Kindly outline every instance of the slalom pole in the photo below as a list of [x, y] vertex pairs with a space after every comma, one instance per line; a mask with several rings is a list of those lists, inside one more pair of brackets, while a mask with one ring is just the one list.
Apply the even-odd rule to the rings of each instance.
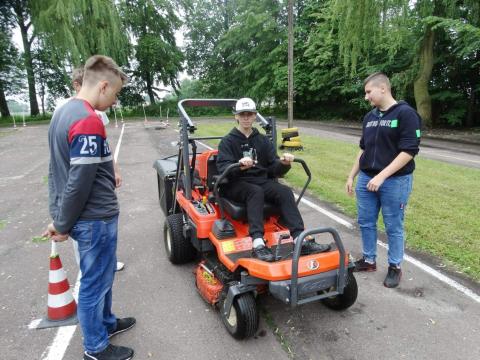
[[113, 106], [114, 113], [115, 123], [115, 127], [118, 128], [118, 124], [116, 112], [115, 106]]
[[144, 114], [144, 124], [146, 125], [148, 121], [146, 115], [145, 110], [145, 106], [143, 103], [142, 106]]

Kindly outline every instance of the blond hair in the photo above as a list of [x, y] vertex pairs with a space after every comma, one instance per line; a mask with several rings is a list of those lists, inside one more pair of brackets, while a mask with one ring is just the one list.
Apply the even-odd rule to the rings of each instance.
[[112, 81], [116, 78], [121, 80], [122, 84], [126, 83], [128, 79], [125, 73], [121, 69], [115, 62], [112, 58], [106, 56], [100, 55], [96, 55], [89, 57], [86, 62], [83, 69], [83, 81], [87, 84], [93, 85], [99, 81], [106, 80]]
[[372, 83], [372, 84], [377, 86], [381, 84], [384, 84], [389, 91], [391, 91], [391, 84], [389, 79], [384, 73], [380, 72], [376, 72], [368, 76], [364, 81], [364, 85], [365, 87], [368, 83]]

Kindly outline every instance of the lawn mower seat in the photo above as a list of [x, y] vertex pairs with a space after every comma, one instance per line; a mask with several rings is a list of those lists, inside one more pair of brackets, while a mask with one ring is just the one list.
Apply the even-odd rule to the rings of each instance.
[[[226, 198], [222, 196], [220, 200], [224, 206], [225, 210], [234, 220], [241, 221], [247, 221], [247, 214], [245, 205]], [[216, 155], [209, 158], [207, 164], [207, 184], [209, 191], [213, 191], [214, 185], [218, 176], [218, 172], [216, 164], [217, 157]], [[269, 203], [265, 203], [264, 208], [264, 218], [267, 218], [273, 215], [280, 215], [279, 208]], [[229, 182], [225, 179], [225, 183]]]
[[[245, 204], [239, 203], [224, 197], [223, 196], [220, 200], [224, 206], [225, 211], [235, 220], [240, 221], [247, 221], [247, 213]], [[279, 207], [269, 203], [264, 203], [263, 215], [265, 219], [273, 215], [281, 215], [280, 212]]]

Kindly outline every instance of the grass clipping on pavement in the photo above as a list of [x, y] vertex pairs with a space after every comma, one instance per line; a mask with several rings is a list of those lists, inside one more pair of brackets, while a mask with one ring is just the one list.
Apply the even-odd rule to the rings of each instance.
[[[441, 257], [445, 263], [470, 276], [476, 280], [480, 280], [480, 193], [478, 185], [480, 170], [445, 163], [416, 156], [416, 169], [414, 173], [413, 190], [406, 208], [405, 223], [407, 248]], [[356, 220], [356, 201], [345, 193], [345, 182], [359, 148], [355, 144], [300, 134], [304, 148], [303, 151], [294, 152], [295, 156], [304, 159], [312, 172], [312, 181], [309, 186], [308, 191], [321, 199], [334, 204], [342, 211]], [[206, 123], [198, 122], [196, 136], [221, 136], [227, 134], [235, 124], [231, 123]], [[295, 164], [284, 179], [296, 188], [301, 188], [305, 182], [306, 176], [302, 168]], [[379, 230], [384, 231], [383, 221], [379, 220]], [[211, 141], [212, 145], [217, 145], [219, 141]], [[283, 150], [277, 150], [280, 155]]]

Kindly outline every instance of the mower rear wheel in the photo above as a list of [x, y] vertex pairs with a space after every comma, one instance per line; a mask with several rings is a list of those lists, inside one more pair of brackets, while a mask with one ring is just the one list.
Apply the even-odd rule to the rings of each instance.
[[166, 217], [164, 225], [164, 243], [168, 259], [174, 264], [181, 264], [186, 263], [194, 259], [196, 251], [189, 239], [185, 238], [183, 235], [183, 214], [179, 213], [177, 214], [172, 214]]
[[354, 304], [357, 298], [358, 292], [358, 288], [356, 280], [352, 272], [349, 271], [347, 276], [346, 283], [343, 294], [341, 294], [328, 298], [322, 299], [323, 304], [329, 308], [335, 310], [342, 310], [346, 309]]
[[228, 317], [225, 316], [222, 308], [220, 310], [222, 321], [230, 335], [237, 339], [244, 339], [253, 336], [256, 332], [258, 328], [259, 318], [258, 310], [256, 304], [253, 294], [249, 292], [238, 295], [234, 300]]

